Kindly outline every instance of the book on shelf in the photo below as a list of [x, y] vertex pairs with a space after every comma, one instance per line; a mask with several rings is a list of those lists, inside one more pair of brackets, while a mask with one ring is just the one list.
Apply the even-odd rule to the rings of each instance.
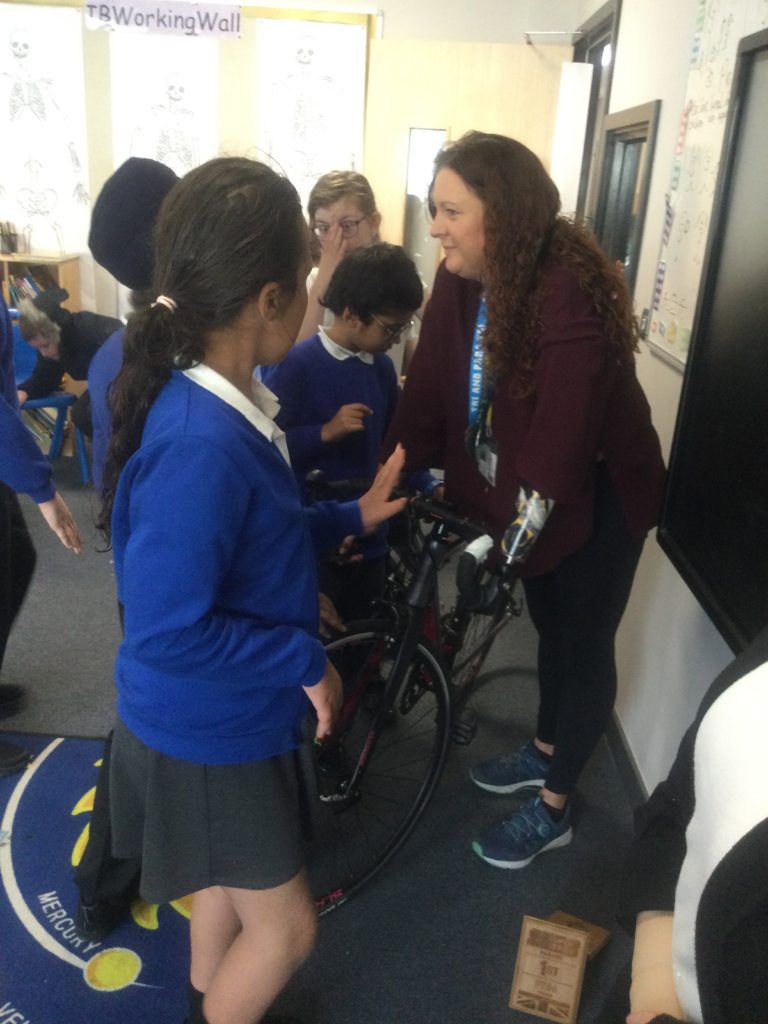
[[8, 282], [9, 294], [12, 305], [17, 306], [20, 298], [26, 298], [33, 299], [43, 290], [40, 285], [31, 274], [27, 274], [21, 275], [15, 275], [9, 278]]

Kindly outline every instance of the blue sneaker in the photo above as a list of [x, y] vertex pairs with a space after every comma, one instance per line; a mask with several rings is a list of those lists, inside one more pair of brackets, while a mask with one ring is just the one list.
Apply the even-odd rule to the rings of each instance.
[[497, 758], [483, 762], [470, 769], [470, 777], [475, 784], [485, 790], [501, 794], [511, 794], [522, 788], [539, 788], [544, 785], [549, 766], [548, 762], [541, 756], [532, 739], [519, 751], [514, 754]]
[[572, 840], [572, 830], [570, 826], [570, 809], [567, 804], [563, 817], [557, 822], [553, 821], [539, 797], [535, 796], [518, 809], [511, 818], [487, 829], [472, 845], [474, 852], [488, 863], [501, 868], [516, 869], [525, 867], [540, 853], [567, 845]]

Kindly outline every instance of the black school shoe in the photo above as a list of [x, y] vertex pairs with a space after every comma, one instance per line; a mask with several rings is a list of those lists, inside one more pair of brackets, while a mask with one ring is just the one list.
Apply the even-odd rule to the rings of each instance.
[[129, 911], [129, 906], [99, 901], [89, 904], [80, 901], [77, 908], [75, 920], [75, 930], [79, 938], [94, 942], [100, 941], [116, 927], [126, 919]]
[[7, 776], [23, 770], [31, 759], [31, 754], [23, 748], [17, 745], [4, 741], [0, 741], [0, 777]]
[[24, 691], [22, 687], [14, 684], [0, 684], [0, 719], [12, 716], [20, 710], [24, 700]]

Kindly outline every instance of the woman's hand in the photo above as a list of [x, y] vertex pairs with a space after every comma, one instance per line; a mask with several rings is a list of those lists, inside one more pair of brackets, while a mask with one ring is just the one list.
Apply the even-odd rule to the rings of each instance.
[[405, 451], [399, 443], [395, 450], [384, 465], [380, 467], [371, 487], [358, 501], [365, 533], [371, 533], [382, 523], [403, 510], [407, 502], [406, 498], [390, 499], [391, 493], [397, 484], [402, 473], [405, 461]]
[[343, 696], [343, 686], [340, 676], [333, 665], [327, 660], [325, 674], [318, 683], [312, 686], [303, 687], [317, 714], [317, 725], [315, 737], [318, 742], [331, 733], [341, 707]]

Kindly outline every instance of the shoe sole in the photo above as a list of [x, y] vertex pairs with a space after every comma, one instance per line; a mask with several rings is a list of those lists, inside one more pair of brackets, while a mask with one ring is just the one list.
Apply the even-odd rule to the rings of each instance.
[[470, 772], [470, 778], [473, 783], [480, 788], [486, 791], [498, 794], [511, 794], [525, 788], [540, 788], [545, 785], [545, 778], [535, 779], [531, 779], [516, 783], [505, 785], [499, 785], [483, 782], [477, 779]]
[[573, 834], [570, 826], [568, 831], [555, 839], [538, 851], [527, 858], [519, 861], [504, 861], [495, 859], [488, 856], [483, 853], [480, 844], [476, 841], [472, 843], [472, 849], [481, 859], [493, 866], [504, 869], [510, 869], [515, 870], [523, 868], [532, 862], [539, 854], [565, 846], [571, 842]]

